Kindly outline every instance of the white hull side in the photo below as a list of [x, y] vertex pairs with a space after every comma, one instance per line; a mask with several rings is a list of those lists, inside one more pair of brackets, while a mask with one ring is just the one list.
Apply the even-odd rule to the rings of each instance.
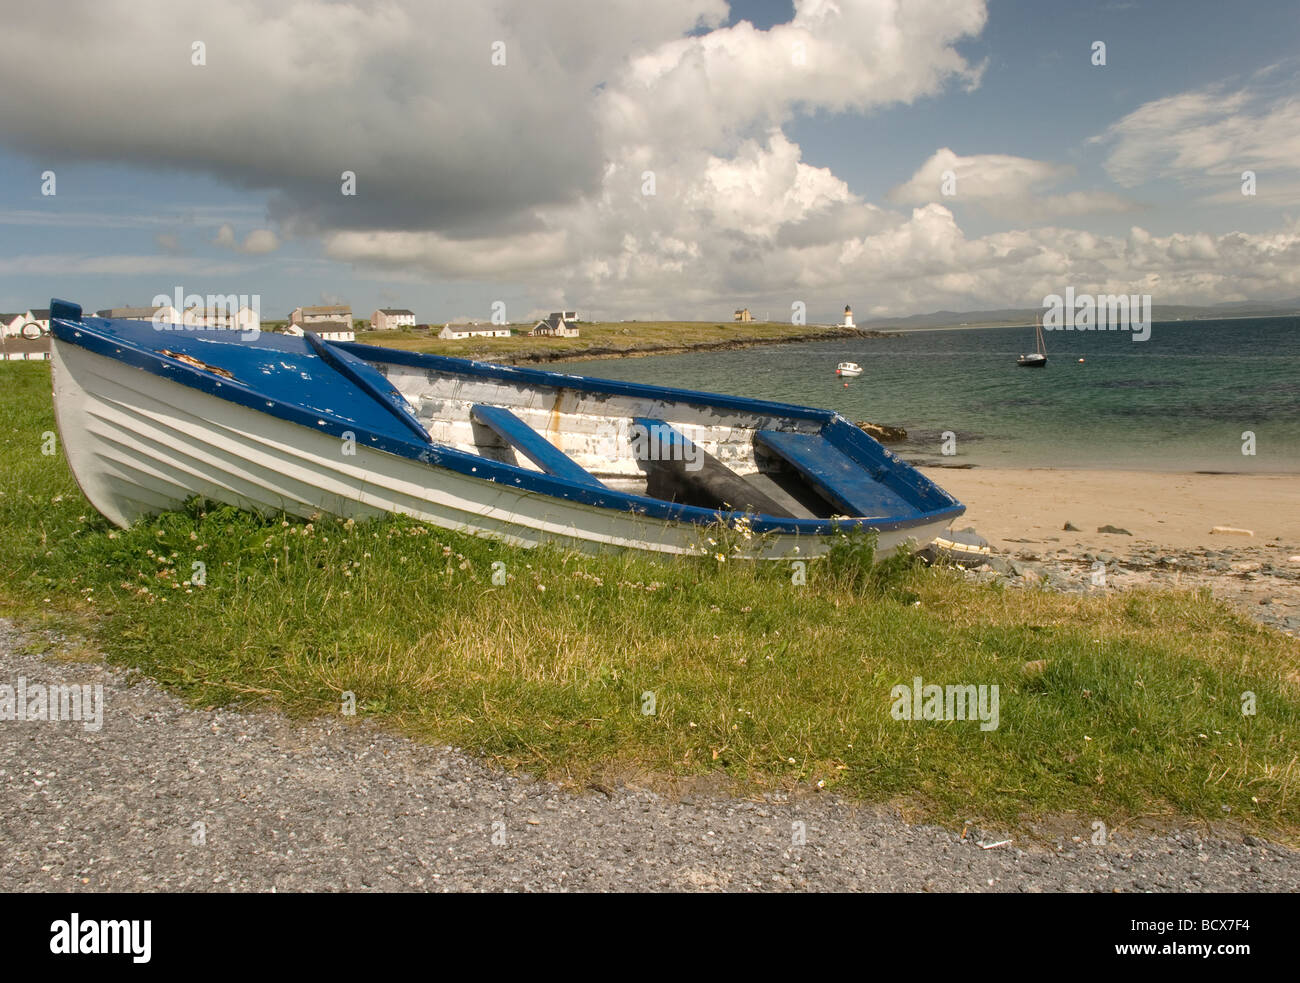
[[[65, 453], [82, 490], [97, 510], [118, 526], [126, 526], [147, 515], [175, 508], [194, 495], [266, 514], [286, 513], [304, 517], [319, 513], [359, 519], [399, 512], [436, 526], [529, 547], [552, 541], [581, 549], [632, 548], [665, 553], [694, 553], [701, 534], [697, 527], [567, 501], [465, 475], [359, 445], [349, 457], [341, 440], [187, 387], [56, 339], [53, 348], [54, 403]], [[819, 537], [782, 534], [770, 537], [763, 555], [772, 558], [805, 558], [823, 553], [827, 544]], [[905, 541], [928, 542], [948, 524], [942, 521], [880, 535], [879, 550], [886, 554]]]

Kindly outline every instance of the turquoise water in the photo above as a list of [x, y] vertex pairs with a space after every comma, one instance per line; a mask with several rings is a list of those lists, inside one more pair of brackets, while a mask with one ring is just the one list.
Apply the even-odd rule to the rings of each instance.
[[[1033, 328], [970, 329], [909, 332], [898, 337], [769, 346], [732, 351], [571, 363], [558, 368], [583, 374], [833, 408], [851, 419], [903, 426], [910, 432], [908, 442], [891, 446], [908, 460], [951, 465], [1132, 468], [1154, 470], [1300, 472], [1300, 317], [1156, 323], [1147, 342], [1134, 342], [1127, 332], [1047, 332], [1048, 365], [1044, 370], [1017, 368], [1016, 355], [1033, 349]], [[865, 373], [845, 384], [833, 372], [838, 361], [858, 361]], [[956, 455], [941, 455], [944, 431], [956, 434]], [[1244, 430], [1255, 433], [1255, 455], [1242, 454]]]

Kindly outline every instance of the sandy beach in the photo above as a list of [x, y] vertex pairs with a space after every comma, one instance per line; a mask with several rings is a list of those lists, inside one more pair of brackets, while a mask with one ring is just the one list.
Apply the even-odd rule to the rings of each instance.
[[[1203, 474], [1097, 470], [927, 468], [925, 473], [967, 505], [967, 514], [953, 525], [958, 529], [974, 527], [997, 553], [990, 565], [970, 573], [979, 578], [1003, 577], [1025, 585], [1043, 582], [1057, 589], [1080, 592], [1135, 588], [1207, 588], [1259, 621], [1293, 635], [1300, 634], [1300, 475]], [[1251, 531], [1253, 535], [1211, 533], [1215, 526]], [[1102, 586], [1093, 581], [1099, 562], [1106, 569]], [[1127, 531], [1100, 533], [1105, 525]]]
[[[1144, 541], [1172, 549], [1207, 548], [1217, 549], [1279, 542], [1300, 553], [1300, 475], [1212, 474], [1143, 472], [1138, 471], [975, 468], [968, 470], [927, 468], [926, 475], [967, 505], [966, 520], [993, 544], [1006, 548], [1021, 540], [1059, 537], [1062, 546], [1112, 548], [1120, 541]], [[1252, 530], [1254, 537], [1210, 533], [1215, 525]], [[1129, 530], [1133, 538], [1095, 532], [1106, 524]], [[1067, 521], [1082, 531], [1064, 532]]]

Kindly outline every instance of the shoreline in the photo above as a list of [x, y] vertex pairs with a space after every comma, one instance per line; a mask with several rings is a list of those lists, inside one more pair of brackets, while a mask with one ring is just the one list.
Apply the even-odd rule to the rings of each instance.
[[1039, 465], [978, 464], [970, 463], [949, 464], [938, 461], [931, 457], [918, 455], [914, 458], [909, 458], [906, 447], [899, 449], [899, 441], [883, 443], [886, 448], [915, 468], [924, 472], [941, 473], [967, 471], [998, 472], [1066, 472], [1070, 473], [1089, 472], [1103, 473], [1124, 472], [1143, 475], [1227, 477], [1249, 477], [1300, 478], [1300, 471], [1263, 471], [1194, 469], [1178, 465], [1139, 467], [1123, 464], [1108, 466], [1087, 464], [1077, 465], [1061, 464]]
[[[1041, 584], [1068, 593], [1091, 593], [1130, 589], [1207, 589], [1251, 618], [1293, 636], [1300, 635], [1300, 474], [1270, 474], [995, 468], [961, 470], [924, 467], [925, 474], [965, 504], [968, 512], [953, 523], [953, 529], [973, 528], [988, 541], [993, 553], [990, 564], [967, 572], [976, 580], [1006, 578], [1012, 586], [1029, 587]], [[1211, 532], [1216, 526], [1248, 530], [1254, 535]], [[1103, 584], [1094, 583], [1095, 573], [1103, 573]], [[1100, 532], [1110, 526], [1123, 532]]]
[[[557, 348], [539, 347], [510, 351], [497, 351], [491, 346], [455, 348], [448, 346], [428, 346], [416, 345], [400, 346], [407, 350], [470, 359], [504, 365], [535, 365], [559, 362], [574, 362], [736, 350], [765, 346], [854, 339], [874, 339], [900, 336], [901, 332], [827, 325], [811, 327], [798, 333], [768, 336], [753, 335], [700, 341], [656, 341], [632, 342], [626, 347], [614, 346], [604, 343], [585, 348]], [[394, 339], [370, 337], [369, 333], [362, 343], [382, 345]]]
[[825, 329], [801, 334], [766, 338], [758, 337], [739, 338], [704, 342], [677, 344], [650, 343], [626, 348], [593, 348], [576, 354], [549, 350], [513, 353], [497, 360], [501, 364], [538, 364], [565, 361], [592, 361], [717, 351], [731, 351], [771, 345], [780, 345], [857, 338], [881, 338], [897, 336], [900, 332], [853, 329], [832, 326]]

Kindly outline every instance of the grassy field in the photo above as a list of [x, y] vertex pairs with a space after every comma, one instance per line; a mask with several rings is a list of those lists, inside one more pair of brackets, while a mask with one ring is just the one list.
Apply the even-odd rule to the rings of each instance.
[[[830, 338], [845, 335], [843, 328], [782, 323], [641, 322], [598, 322], [581, 324], [579, 338], [533, 338], [521, 333], [508, 338], [477, 340], [441, 340], [433, 333], [406, 330], [361, 332], [356, 336], [359, 342], [430, 353], [488, 360], [548, 360], [658, 353], [704, 347], [752, 345], [798, 339]], [[527, 332], [532, 326], [515, 325], [515, 331]]]
[[[1085, 837], [1094, 819], [1116, 824], [1142, 817], [1224, 819], [1295, 842], [1300, 831], [1300, 645], [1240, 617], [1202, 593], [1136, 593], [1079, 598], [969, 584], [956, 572], [889, 563], [867, 568], [851, 543], [831, 561], [808, 565], [806, 585], [796, 585], [789, 566], [704, 557], [668, 562], [627, 555], [598, 558], [517, 550], [454, 535], [399, 518], [361, 525], [263, 518], [200, 503], [125, 531], [109, 529], [80, 495], [61, 455], [42, 454], [43, 435], [54, 429], [46, 366], [19, 364], [3, 370], [3, 469], [0, 487], [0, 612], [30, 627], [53, 627], [88, 640], [113, 662], [142, 670], [198, 705], [255, 704], [302, 715], [339, 714], [352, 692], [357, 713], [418, 738], [462, 746], [509, 766], [579, 784], [635, 776], [647, 782], [719, 773], [741, 790], [820, 786], [863, 801], [901, 803], [911, 814], [954, 823], [968, 818], [1007, 824], [1064, 813]], [[976, 721], [900, 721], [891, 716], [891, 688], [921, 675], [927, 683], [999, 686], [999, 727], [983, 731]], [[1256, 714], [1242, 714], [1245, 692], [1255, 693]]]

